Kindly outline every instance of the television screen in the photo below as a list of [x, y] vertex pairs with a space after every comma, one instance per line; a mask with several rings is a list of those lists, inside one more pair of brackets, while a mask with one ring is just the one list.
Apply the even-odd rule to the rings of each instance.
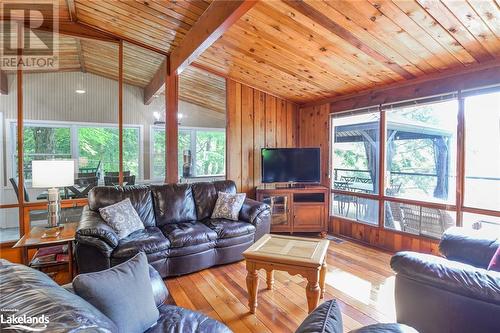
[[261, 152], [262, 158], [262, 183], [287, 183], [291, 182], [298, 183], [320, 183], [320, 148], [262, 148]]

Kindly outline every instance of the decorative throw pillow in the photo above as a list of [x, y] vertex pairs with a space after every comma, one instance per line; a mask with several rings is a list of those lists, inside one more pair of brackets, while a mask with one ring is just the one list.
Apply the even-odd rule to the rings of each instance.
[[99, 209], [99, 213], [106, 223], [112, 227], [116, 233], [119, 239], [123, 239], [129, 235], [133, 232], [139, 230], [144, 229], [144, 226], [134, 207], [133, 207], [129, 198], [109, 206], [105, 207]]
[[223, 192], [218, 192], [218, 196], [211, 218], [213, 219], [218, 218], [222, 218], [231, 220], [238, 221], [239, 213], [246, 197], [246, 193], [240, 193], [234, 194]]
[[159, 317], [159, 312], [155, 303], [149, 272], [149, 268], [146, 256], [142, 251], [128, 261], [103, 271], [96, 272], [78, 275], [73, 281], [73, 287], [77, 295], [84, 299], [95, 307], [114, 322], [117, 327], [119, 332], [135, 333], [144, 332], [158, 321]]
[[499, 246], [496, 251], [491, 260], [489, 264], [488, 269], [489, 270], [500, 272], [500, 246]]

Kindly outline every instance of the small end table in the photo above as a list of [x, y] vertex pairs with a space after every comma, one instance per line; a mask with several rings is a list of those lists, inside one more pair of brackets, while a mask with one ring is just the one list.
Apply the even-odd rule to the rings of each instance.
[[22, 248], [23, 264], [27, 265], [29, 264], [28, 251], [30, 249], [38, 249], [40, 248], [63, 244], [67, 244], [68, 248], [68, 268], [71, 280], [73, 279], [74, 275], [73, 248], [73, 242], [75, 239], [76, 230], [78, 223], [74, 222], [75, 223], [68, 223], [62, 224], [63, 227], [60, 233], [57, 237], [41, 238], [48, 229], [44, 227], [34, 227], [17, 242], [12, 248]]
[[247, 276], [246, 280], [249, 297], [249, 307], [251, 313], [255, 313], [257, 305], [258, 277], [257, 270], [262, 269], [266, 270], [267, 284], [267, 289], [272, 290], [274, 282], [273, 270], [285, 271], [292, 275], [301, 275], [307, 279], [306, 294], [309, 314], [317, 307], [320, 298], [324, 298], [325, 288], [325, 281], [327, 270], [327, 264], [326, 262], [329, 240], [267, 234], [243, 252], [243, 256], [246, 260]]

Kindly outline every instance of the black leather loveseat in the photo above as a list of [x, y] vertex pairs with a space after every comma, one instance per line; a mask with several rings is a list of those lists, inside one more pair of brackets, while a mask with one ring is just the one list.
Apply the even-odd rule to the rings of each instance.
[[[96, 187], [89, 192], [88, 206], [84, 208], [82, 217], [76, 233], [75, 248], [77, 263], [81, 273], [103, 270], [127, 260], [139, 252], [145, 252], [149, 263], [164, 277], [186, 274], [216, 265], [242, 260], [242, 252], [263, 235], [270, 231], [270, 210], [269, 206], [247, 198], [240, 212], [239, 221], [210, 218], [217, 199], [218, 191], [236, 193], [236, 187], [232, 180], [191, 184], [173, 184], [142, 186], [112, 187]], [[128, 197], [146, 227], [120, 240], [111, 227], [104, 222], [100, 216], [98, 209], [118, 202]]]
[[487, 270], [488, 265], [496, 250], [500, 244], [499, 235], [478, 233], [477, 231], [454, 227], [447, 230], [443, 236], [440, 245], [440, 251], [446, 258], [412, 252], [401, 252], [394, 255], [390, 264], [397, 274], [396, 279], [395, 290], [397, 321], [412, 326], [422, 333], [432, 333], [451, 332], [455, 333], [486, 332], [500, 332], [500, 272], [491, 271]]

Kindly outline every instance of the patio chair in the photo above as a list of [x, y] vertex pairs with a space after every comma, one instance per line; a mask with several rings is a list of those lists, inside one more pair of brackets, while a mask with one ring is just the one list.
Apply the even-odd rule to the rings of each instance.
[[[105, 176], [104, 179], [105, 185], [108, 186], [114, 186], [119, 185], [119, 177], [117, 176]], [[123, 177], [123, 186], [126, 186], [135, 185], [135, 175], [130, 176], [130, 175]]]
[[90, 190], [94, 187], [98, 185], [98, 178], [99, 177], [96, 176], [92, 177], [87, 177], [79, 178], [75, 179], [75, 184], [76, 184], [81, 188], [78, 188], [74, 186], [69, 186], [68, 189], [72, 192], [74, 193], [74, 198], [85, 198], [87, 197]]
[[455, 225], [455, 223], [450, 215], [445, 211], [433, 208], [414, 206], [416, 205], [400, 204], [400, 207], [403, 215], [402, 222], [402, 229], [403, 231], [415, 234], [421, 234], [437, 238], [441, 238], [442, 234], [450, 227]]
[[101, 160], [99, 160], [97, 166], [95, 167], [85, 167], [79, 168], [79, 171], [77, 175], [78, 178], [82, 178], [88, 175], [96, 177], [100, 176], [98, 174], [100, 168], [101, 162]]
[[351, 183], [355, 181], [356, 177], [352, 176], [353, 177], [349, 176], [342, 176], [341, 175], [340, 180], [343, 181]]
[[[111, 177], [117, 177], [119, 176], [119, 172], [110, 172], [106, 171], [105, 174], [105, 178], [106, 176]], [[129, 176], [130, 176], [130, 171], [123, 171], [123, 175], [124, 177]]]
[[372, 183], [372, 182], [371, 178], [355, 177], [355, 182], [363, 183], [367, 184]]
[[[348, 216], [351, 202], [355, 204], [355, 198], [351, 196], [340, 194], [336, 194], [335, 197], [337, 199], [338, 205], [337, 203], [338, 210], [340, 215], [347, 216]], [[335, 184], [336, 189], [347, 191], [349, 190], [348, 185], [347, 183], [339, 182]], [[344, 181], [344, 182], [347, 180], [341, 180]], [[346, 209], [347, 206], [347, 211]]]

